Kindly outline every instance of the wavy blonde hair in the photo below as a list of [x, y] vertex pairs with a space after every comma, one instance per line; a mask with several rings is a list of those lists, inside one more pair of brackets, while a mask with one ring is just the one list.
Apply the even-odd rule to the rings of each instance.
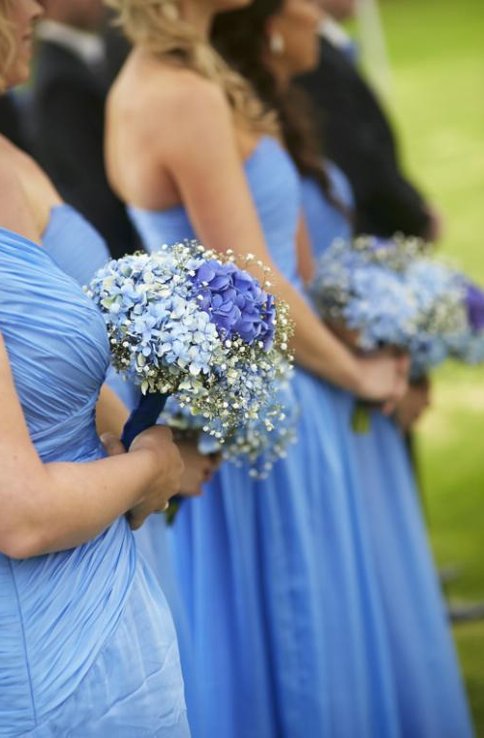
[[229, 66], [212, 46], [188, 23], [179, 18], [177, 0], [105, 0], [105, 4], [114, 9], [118, 14], [117, 23], [131, 42], [142, 47], [154, 55], [185, 67], [218, 84], [224, 92], [237, 122], [244, 127], [257, 132], [277, 135], [279, 131], [276, 114], [266, 109], [246, 80]]
[[7, 84], [5, 76], [6, 72], [12, 61], [15, 49], [12, 24], [8, 18], [8, 11], [11, 6], [11, 0], [0, 0], [0, 93], [6, 92]]

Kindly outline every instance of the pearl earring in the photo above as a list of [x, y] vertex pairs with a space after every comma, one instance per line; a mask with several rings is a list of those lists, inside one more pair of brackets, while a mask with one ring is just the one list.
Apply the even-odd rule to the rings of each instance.
[[271, 52], [275, 55], [283, 55], [285, 48], [285, 43], [284, 38], [279, 32], [275, 32], [270, 35], [269, 40], [269, 47]]

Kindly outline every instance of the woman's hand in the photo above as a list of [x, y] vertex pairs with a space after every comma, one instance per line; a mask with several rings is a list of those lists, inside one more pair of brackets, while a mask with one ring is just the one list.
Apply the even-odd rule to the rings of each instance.
[[419, 419], [423, 413], [431, 405], [431, 389], [429, 379], [425, 379], [415, 384], [411, 384], [408, 389], [404, 397], [400, 400], [395, 409], [395, 419], [397, 423], [404, 432], [410, 431], [412, 427]]
[[[135, 530], [139, 528], [150, 514], [166, 509], [169, 499], [180, 491], [184, 472], [184, 464], [180, 453], [173, 439], [171, 430], [161, 426], [153, 426], [137, 436], [132, 443], [128, 452], [129, 454], [144, 453], [149, 453], [158, 465], [158, 472], [153, 482], [145, 491], [139, 503], [129, 511], [128, 515], [131, 528]], [[118, 455], [123, 444], [115, 444], [112, 440], [108, 446], [110, 455]]]
[[382, 411], [386, 414], [391, 414], [398, 403], [406, 393], [408, 386], [409, 359], [405, 356], [399, 356], [386, 352], [379, 352], [378, 354], [357, 357], [358, 367], [358, 377], [356, 389], [356, 394], [363, 399], [375, 402], [383, 402]]
[[198, 445], [196, 439], [177, 440], [177, 445], [185, 466], [185, 470], [182, 477], [181, 488], [180, 494], [184, 496], [199, 496], [202, 492], [202, 485], [210, 480], [213, 474], [220, 464], [221, 457], [217, 454], [205, 455], [201, 454], [198, 450]]

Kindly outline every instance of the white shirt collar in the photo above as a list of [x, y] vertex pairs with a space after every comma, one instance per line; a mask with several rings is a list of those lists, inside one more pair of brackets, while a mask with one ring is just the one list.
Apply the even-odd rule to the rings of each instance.
[[346, 32], [340, 24], [330, 17], [326, 16], [320, 27], [320, 35], [337, 48], [341, 49], [345, 49], [352, 46], [353, 42], [350, 36]]
[[103, 39], [94, 33], [87, 32], [59, 22], [51, 20], [42, 20], [37, 27], [37, 34], [38, 38], [44, 41], [53, 42], [67, 49], [88, 65], [100, 63], [105, 59], [105, 48]]

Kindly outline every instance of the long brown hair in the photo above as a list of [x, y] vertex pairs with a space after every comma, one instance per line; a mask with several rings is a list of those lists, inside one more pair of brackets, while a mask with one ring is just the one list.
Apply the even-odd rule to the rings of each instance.
[[291, 84], [287, 89], [281, 90], [273, 73], [265, 61], [268, 48], [267, 23], [269, 18], [281, 12], [284, 0], [255, 0], [252, 4], [242, 9], [219, 14], [215, 21], [212, 32], [212, 41], [222, 56], [248, 80], [268, 109], [275, 110], [279, 119], [284, 142], [301, 175], [316, 180], [326, 199], [349, 219], [351, 215], [347, 208], [333, 193], [331, 183], [325, 168], [322, 155], [323, 147], [318, 135], [316, 126], [317, 116], [311, 101], [306, 92], [295, 84]]

